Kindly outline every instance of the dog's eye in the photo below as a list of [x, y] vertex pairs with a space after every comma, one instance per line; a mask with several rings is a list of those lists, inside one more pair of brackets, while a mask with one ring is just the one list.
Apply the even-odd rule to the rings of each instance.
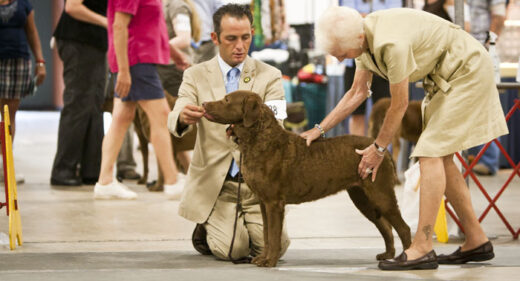
[[225, 99], [225, 102], [228, 102], [228, 97], [226, 95]]

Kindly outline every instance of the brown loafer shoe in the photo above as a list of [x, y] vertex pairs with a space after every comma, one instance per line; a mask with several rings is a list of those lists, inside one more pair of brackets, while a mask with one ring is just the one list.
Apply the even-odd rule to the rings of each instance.
[[391, 260], [386, 260], [379, 262], [378, 267], [383, 270], [415, 270], [430, 269], [434, 269], [438, 268], [437, 257], [434, 249], [425, 255], [417, 259], [413, 260], [408, 260], [406, 253], [403, 251], [400, 255], [395, 258]]
[[207, 235], [207, 233], [203, 224], [197, 224], [192, 235], [192, 243], [195, 249], [196, 250], [203, 255], [210, 255], [212, 254], [206, 239]]
[[117, 178], [131, 180], [138, 180], [142, 177], [134, 170], [125, 170], [121, 171], [118, 171], [117, 174]]
[[461, 246], [456, 251], [451, 254], [447, 255], [442, 255], [444, 254], [438, 256], [438, 264], [463, 264], [469, 262], [477, 262], [486, 261], [494, 258], [494, 254], [493, 247], [490, 241], [483, 244], [472, 250], [465, 251], [461, 251]]

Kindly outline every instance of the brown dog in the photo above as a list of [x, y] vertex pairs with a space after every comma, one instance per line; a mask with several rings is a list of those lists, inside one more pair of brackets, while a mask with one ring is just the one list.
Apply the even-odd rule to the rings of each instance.
[[[417, 143], [418, 140], [422, 132], [422, 124], [421, 101], [410, 101], [408, 107], [402, 120], [401, 125], [392, 140], [392, 157], [395, 163], [397, 163], [397, 159], [400, 151], [400, 137], [413, 143]], [[391, 98], [382, 98], [376, 102], [372, 108], [369, 118], [369, 126], [368, 133], [369, 137], [376, 138], [382, 126], [387, 111], [390, 106]]]
[[272, 267], [276, 265], [280, 256], [281, 244], [281, 233], [284, 216], [284, 208], [286, 204], [295, 204], [316, 200], [346, 189], [357, 208], [371, 221], [375, 224], [385, 240], [386, 252], [376, 255], [378, 260], [393, 258], [395, 253], [392, 228], [396, 229], [404, 248], [408, 248], [411, 243], [410, 229], [401, 217], [394, 191], [394, 184], [396, 180], [395, 170], [390, 154], [386, 153], [374, 183], [369, 178], [362, 180], [356, 171], [361, 158], [354, 149], [364, 149], [374, 141], [370, 137], [344, 136], [317, 140], [308, 148], [304, 139], [293, 133], [287, 131], [279, 125], [272, 112], [262, 101], [257, 94], [247, 91], [237, 91], [226, 95], [225, 99], [219, 101], [203, 103], [208, 120], [223, 124], [234, 124], [233, 132], [242, 155], [241, 170], [245, 181], [260, 200], [264, 229], [264, 249], [261, 255], [254, 258], [252, 262], [259, 266]]

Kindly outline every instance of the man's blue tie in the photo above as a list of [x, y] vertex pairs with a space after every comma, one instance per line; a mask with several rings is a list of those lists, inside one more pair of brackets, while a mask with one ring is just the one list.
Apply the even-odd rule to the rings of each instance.
[[[227, 81], [225, 86], [226, 90], [227, 94], [228, 93], [238, 90], [239, 83], [240, 71], [238, 68], [233, 68], [227, 72]], [[239, 167], [238, 167], [233, 159], [229, 172], [229, 174], [233, 177], [235, 177], [239, 171]]]

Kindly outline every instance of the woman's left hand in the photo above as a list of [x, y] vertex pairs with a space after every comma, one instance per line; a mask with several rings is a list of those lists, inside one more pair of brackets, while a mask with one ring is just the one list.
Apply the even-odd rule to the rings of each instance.
[[43, 82], [46, 76], [46, 72], [45, 65], [43, 64], [37, 64], [35, 68], [36, 84], [36, 86], [40, 86]]
[[374, 182], [377, 174], [378, 169], [384, 157], [378, 154], [377, 150], [374, 144], [372, 144], [365, 149], [361, 150], [356, 149], [355, 152], [363, 156], [358, 167], [358, 172], [362, 179], [366, 179], [371, 173], [372, 175], [371, 181]]

